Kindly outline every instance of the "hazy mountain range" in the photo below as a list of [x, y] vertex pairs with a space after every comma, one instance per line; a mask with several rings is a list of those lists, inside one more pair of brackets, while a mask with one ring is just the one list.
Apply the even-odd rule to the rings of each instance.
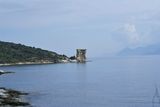
[[160, 42], [159, 44], [149, 45], [144, 47], [130, 48], [126, 48], [118, 53], [118, 55], [160, 55]]

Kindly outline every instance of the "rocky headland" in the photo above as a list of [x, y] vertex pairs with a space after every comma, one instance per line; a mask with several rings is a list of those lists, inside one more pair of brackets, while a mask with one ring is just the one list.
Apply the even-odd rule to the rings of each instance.
[[22, 65], [39, 64], [45, 64], [62, 63], [69, 62], [69, 58], [65, 55], [62, 55], [58, 54], [55, 52], [50, 51], [38, 48], [27, 46], [20, 44], [13, 43], [9, 42], [6, 42], [0, 41], [0, 66], [18, 65]]
[[[19, 106], [23, 107], [21, 106], [29, 106], [30, 104], [29, 103], [25, 101], [24, 96], [28, 95], [28, 93], [23, 92], [11, 89], [3, 88], [5, 87], [0, 87], [0, 107], [13, 107], [17, 106], [15, 107]], [[14, 72], [9, 72], [1, 70], [0, 71], [0, 75], [5, 74], [12, 73]]]

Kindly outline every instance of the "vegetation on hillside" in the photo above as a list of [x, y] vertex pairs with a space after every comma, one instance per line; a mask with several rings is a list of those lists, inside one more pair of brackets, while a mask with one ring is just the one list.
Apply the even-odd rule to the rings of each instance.
[[67, 58], [68, 57], [64, 55], [60, 55], [54, 52], [45, 50], [38, 48], [26, 46], [21, 44], [17, 44], [8, 42], [4, 42], [0, 41], [0, 64], [8, 63], [12, 63], [27, 62], [35, 62], [46, 61], [56, 63], [61, 61], [59, 60], [63, 60]]

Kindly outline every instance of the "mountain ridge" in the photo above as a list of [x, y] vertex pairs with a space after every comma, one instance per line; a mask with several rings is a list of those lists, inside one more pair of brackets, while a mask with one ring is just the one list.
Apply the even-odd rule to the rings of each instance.
[[132, 48], [126, 48], [119, 52], [118, 55], [160, 55], [160, 44], [153, 44], [151, 45], [146, 46], [142, 47], [139, 47], [131, 49]]

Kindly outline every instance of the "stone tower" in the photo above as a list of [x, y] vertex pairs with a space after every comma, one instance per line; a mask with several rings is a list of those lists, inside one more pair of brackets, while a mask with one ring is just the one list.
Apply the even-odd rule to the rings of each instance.
[[82, 63], [86, 62], [86, 49], [77, 49], [77, 53], [76, 56], [77, 62]]

